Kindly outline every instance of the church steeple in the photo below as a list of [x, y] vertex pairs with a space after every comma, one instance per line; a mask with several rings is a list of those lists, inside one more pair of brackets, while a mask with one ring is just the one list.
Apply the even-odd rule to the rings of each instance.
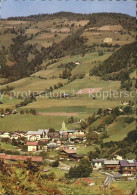
[[63, 120], [61, 131], [66, 131], [67, 129], [64, 121]]

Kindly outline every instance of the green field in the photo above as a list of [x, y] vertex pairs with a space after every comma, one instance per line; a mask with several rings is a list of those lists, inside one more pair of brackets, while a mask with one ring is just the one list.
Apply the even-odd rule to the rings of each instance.
[[123, 118], [125, 117], [121, 118], [123, 117], [120, 117], [110, 125], [107, 127], [109, 138], [104, 139], [104, 142], [115, 141], [120, 141], [124, 139], [130, 131], [132, 131], [136, 129], [136, 121], [133, 122], [129, 124], [123, 122]]
[[[50, 80], [41, 79], [37, 77], [27, 77], [29, 78], [24, 78], [18, 81], [13, 82], [7, 85], [10, 86], [11, 86], [15, 88], [13, 91], [15, 92], [17, 96], [22, 92], [25, 94], [29, 94], [29, 92], [35, 92], [33, 91], [39, 92], [44, 91], [42, 90], [48, 89], [51, 87], [49, 86], [54, 86], [56, 84], [61, 83], [65, 83], [66, 81], [67, 80], [63, 80], [59, 78], [55, 79], [48, 79]], [[3, 85], [3, 89], [5, 86], [6, 85]]]
[[[63, 120], [67, 119], [67, 117], [57, 116], [59, 117], [51, 116], [41, 116], [35, 115], [37, 116], [31, 115], [27, 115], [23, 114], [25, 115], [11, 115], [6, 117], [2, 119], [0, 119], [0, 130], [3, 131], [8, 131], [8, 132], [12, 131], [16, 131], [20, 130], [21, 131], [36, 130], [40, 129], [53, 128], [57, 130], [60, 130], [62, 125]], [[71, 124], [73, 125], [66, 125], [68, 129], [72, 129], [77, 127], [80, 125], [76, 124]]]
[[17, 149], [17, 147], [12, 145], [9, 143], [1, 142], [0, 144], [0, 148], [3, 149], [8, 150], [12, 150]]
[[0, 105], [0, 109], [4, 108], [2, 109], [11, 108], [15, 108], [15, 105], [21, 102], [21, 100], [14, 98], [11, 97], [7, 95], [2, 96], [4, 95], [0, 95], [0, 101], [1, 101], [4, 103]]
[[111, 185], [115, 187], [116, 187], [121, 190], [124, 190], [126, 194], [130, 194], [134, 189], [135, 192], [136, 186], [136, 180], [132, 181], [125, 181], [115, 182]]
[[94, 76], [92, 77], [80, 79], [77, 79], [72, 82], [68, 84], [63, 86], [61, 89], [55, 91], [65, 91], [67, 93], [72, 93], [74, 89], [74, 92], [76, 92], [82, 89], [87, 88], [102, 88], [103, 91], [107, 91], [110, 92], [110, 90], [118, 90], [120, 86], [120, 82], [118, 81], [104, 81], [99, 79], [101, 78], [95, 77]]

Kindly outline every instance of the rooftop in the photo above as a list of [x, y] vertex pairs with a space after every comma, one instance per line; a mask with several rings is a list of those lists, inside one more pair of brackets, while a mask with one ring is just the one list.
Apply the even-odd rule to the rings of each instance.
[[41, 135], [45, 132], [46, 133], [50, 130], [48, 129], [40, 129], [37, 131], [29, 131], [28, 130], [27, 135]]
[[137, 161], [135, 160], [121, 160], [120, 163], [121, 166], [126, 167], [124, 166], [129, 167], [137, 167]]
[[8, 155], [4, 153], [3, 153], [1, 154], [0, 155], [0, 159], [9, 160], [15, 160], [22, 161], [26, 161], [30, 160], [36, 162], [42, 162], [43, 161], [42, 157], [38, 156], [29, 156], [15, 155]]
[[63, 149], [62, 151], [66, 152], [68, 154], [76, 154], [76, 150], [72, 149]]
[[104, 163], [104, 165], [118, 165], [119, 163], [119, 161], [117, 160], [105, 160]]
[[27, 142], [26, 145], [29, 146], [38, 146], [38, 142]]
[[101, 161], [102, 163], [107, 159], [92, 159], [92, 162], [96, 163], [96, 162], [100, 163]]

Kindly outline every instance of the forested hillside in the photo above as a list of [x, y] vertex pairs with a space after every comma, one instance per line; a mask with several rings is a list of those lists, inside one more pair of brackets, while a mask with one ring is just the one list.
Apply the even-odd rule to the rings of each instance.
[[96, 14], [93, 14], [89, 16], [90, 20], [89, 24], [86, 26], [91, 27], [99, 27], [105, 25], [115, 25], [119, 24], [123, 26], [123, 28], [129, 30], [134, 29], [134, 30], [136, 29], [135, 18], [124, 14], [116, 13], [118, 14], [114, 13], [98, 13], [100, 14], [94, 13]]
[[126, 45], [121, 48], [117, 51], [100, 65], [98, 67], [94, 67], [91, 74], [93, 75], [100, 76], [105, 80], [110, 80], [108, 79], [117, 80], [125, 80], [129, 79], [129, 74], [133, 71], [135, 70], [136, 62], [136, 52], [137, 46], [135, 41], [134, 43]]
[[[49, 14], [36, 15], [25, 17], [21, 17], [9, 18], [5, 21], [1, 20], [0, 28], [2, 28], [1, 35], [3, 39], [0, 45], [1, 48], [0, 53], [0, 77], [7, 79], [7, 83], [13, 81], [29, 76], [37, 71], [41, 69], [42, 64], [53, 60], [57, 60], [67, 56], [74, 56], [79, 54], [83, 56], [89, 53], [98, 52], [99, 56], [103, 56], [105, 52], [113, 52], [118, 51], [114, 54], [108, 60], [104, 62], [105, 66], [104, 65], [97, 67], [93, 70], [92, 74], [99, 76], [106, 80], [108, 79], [119, 80], [119, 72], [112, 75], [109, 75], [113, 72], [116, 72], [122, 69], [121, 76], [127, 78], [127, 69], [130, 73], [131, 64], [134, 66], [135, 44], [123, 47], [121, 50], [117, 51], [117, 48], [121, 47], [123, 45], [128, 41], [129, 43], [133, 42], [135, 34], [135, 18], [124, 14], [109, 13], [85, 14], [78, 14], [63, 12], [53, 14]], [[95, 27], [104, 27], [104, 25], [112, 26], [113, 30], [107, 31], [106, 29], [101, 32]], [[111, 36], [112, 42], [105, 42], [109, 40], [109, 36]], [[121, 59], [120, 55], [124, 55], [124, 59]], [[132, 59], [130, 61], [131, 53], [133, 53]], [[89, 29], [93, 27], [93, 30]], [[127, 68], [127, 63], [129, 64]], [[6, 40], [3, 38], [6, 37]]]

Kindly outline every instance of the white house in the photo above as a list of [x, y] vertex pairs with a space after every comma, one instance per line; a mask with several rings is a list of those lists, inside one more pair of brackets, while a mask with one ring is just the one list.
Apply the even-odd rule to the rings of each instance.
[[28, 151], [30, 152], [34, 152], [38, 150], [38, 142], [27, 142], [26, 144], [28, 147]]
[[1, 133], [0, 138], [10, 138], [10, 133], [6, 132], [2, 134]]
[[104, 162], [106, 159], [92, 159], [93, 168], [95, 169], [99, 169], [103, 168]]
[[28, 131], [27, 134], [27, 140], [30, 141], [34, 141], [44, 139], [48, 139], [48, 135], [49, 129], [45, 129], [45, 130], [40, 129], [37, 131]]

